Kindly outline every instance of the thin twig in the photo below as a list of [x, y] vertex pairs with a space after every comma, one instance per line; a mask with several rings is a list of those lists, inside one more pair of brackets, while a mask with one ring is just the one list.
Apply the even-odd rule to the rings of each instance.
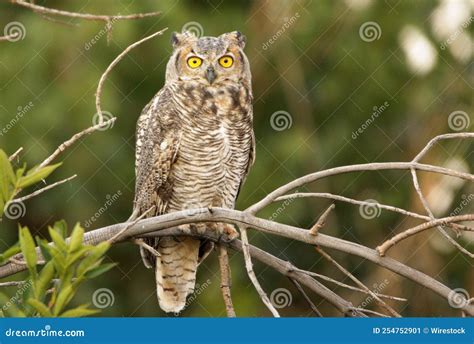
[[402, 316], [380, 298], [370, 289], [358, 279], [351, 273], [341, 265], [326, 252], [322, 248], [315, 246], [314, 248], [318, 253], [335, 266], [344, 274], [348, 277], [360, 287], [365, 290], [384, 308], [390, 313], [394, 316], [399, 317]]
[[11, 162], [12, 161], [19, 156], [19, 154], [23, 151], [23, 147], [21, 147], [16, 151], [9, 157], [9, 161]]
[[61, 144], [55, 151], [38, 166], [38, 169], [50, 164], [53, 160], [63, 152], [77, 141], [84, 136], [92, 133], [115, 122], [116, 118], [114, 117], [101, 124], [100, 123], [87, 128], [80, 132], [75, 134], [69, 139]]
[[357, 200], [343, 196], [333, 194], [329, 193], [294, 193], [285, 195], [276, 198], [275, 201], [280, 201], [288, 199], [303, 198], [311, 198], [309, 197], [331, 199], [348, 203], [356, 205], [365, 206], [377, 206], [378, 208], [387, 210], [399, 213], [408, 216], [415, 218], [426, 220], [432, 220], [427, 216], [423, 215], [400, 208], [388, 205], [383, 204]]
[[160, 257], [161, 256], [159, 252], [151, 246], [146, 243], [145, 243], [143, 239], [132, 239], [132, 242], [137, 245], [141, 247], [149, 252], [154, 256], [156, 257]]
[[149, 209], [144, 212], [138, 217], [131, 222], [125, 227], [115, 235], [111, 238], [107, 240], [108, 242], [112, 244], [120, 239], [120, 236], [124, 234], [127, 230], [133, 226], [139, 221], [146, 217], [154, 208], [155, 210], [155, 206], [151, 206]]
[[386, 251], [399, 242], [411, 236], [432, 228], [452, 222], [459, 221], [474, 221], [474, 214], [468, 214], [464, 215], [454, 216], [440, 219], [433, 220], [411, 228], [404, 231], [398, 234], [387, 240], [376, 248], [376, 249], [381, 256], [385, 255]]
[[[417, 194], [425, 210], [428, 214], [431, 220], [435, 220], [436, 218], [430, 208], [427, 200], [424, 196], [420, 186], [416, 171], [417, 170], [411, 169], [412, 181]], [[442, 226], [437, 226], [438, 231], [454, 246], [460, 251], [465, 254], [474, 259], [474, 254], [467, 250], [463, 247], [454, 239], [446, 232]], [[455, 229], [458, 230], [463, 230], [456, 226]]]
[[312, 173], [296, 179], [276, 189], [259, 201], [246, 209], [246, 211], [255, 214], [273, 202], [276, 198], [284, 195], [292, 190], [312, 182], [332, 176], [353, 172], [389, 170], [409, 170], [412, 168], [423, 171], [437, 173], [459, 178], [470, 181], [474, 181], [474, 175], [442, 167], [410, 162], [387, 162], [383, 163], [372, 163], [342, 166]]
[[309, 231], [310, 234], [312, 235], [316, 235], [320, 232], [318, 231], [325, 226], [327, 218], [329, 214], [335, 207], [334, 203], [333, 205], [332, 203], [319, 218], [315, 224]]
[[[370, 294], [366, 290], [346, 284], [338, 281], [327, 276], [310, 271], [304, 270], [297, 270], [300, 272], [329, 282], [337, 285], [344, 288], [359, 292], [366, 294]], [[379, 297], [397, 301], [402, 301], [406, 303], [407, 299], [399, 297], [373, 292]]]
[[278, 312], [273, 305], [269, 299], [267, 295], [259, 283], [254, 271], [250, 253], [249, 248], [249, 243], [247, 233], [247, 229], [245, 226], [241, 226], [240, 229], [242, 242], [242, 246], [246, 269], [247, 273], [255, 288], [263, 302], [267, 307], [273, 315], [275, 317], [280, 317]]
[[231, 294], [231, 276], [229, 260], [228, 256], [227, 247], [222, 245], [218, 245], [219, 255], [219, 261], [221, 281], [221, 289], [226, 310], [227, 317], [236, 317], [236, 315], [233, 304]]
[[125, 15], [98, 15], [72, 12], [54, 9], [48, 8], [31, 3], [20, 0], [9, 0], [14, 4], [28, 8], [34, 11], [39, 13], [80, 19], [96, 21], [124, 20], [131, 20], [160, 15], [162, 12], [156, 12], [144, 13]]
[[16, 286], [20, 286], [28, 282], [26, 281], [11, 281], [7, 282], [2, 282], [0, 283], [0, 287], [5, 287]]
[[103, 117], [100, 100], [104, 83], [107, 77], [110, 72], [121, 59], [129, 52], [136, 47], [145, 42], [159, 35], [163, 34], [167, 29], [167, 28], [159, 31], [152, 34], [134, 43], [129, 46], [113, 60], [106, 70], [102, 75], [99, 81], [96, 93], [96, 106], [97, 116], [99, 116], [99, 124], [103, 123], [104, 120]]
[[299, 282], [292, 278], [289, 278], [291, 282], [295, 285], [298, 290], [310, 307], [313, 312], [319, 317], [323, 317], [323, 316], [316, 306], [306, 293], [302, 287], [299, 283]]
[[55, 187], [65, 183], [77, 177], [77, 175], [73, 175], [73, 176], [67, 178], [46, 186], [40, 189], [22, 197], [14, 199], [10, 202], [23, 202], [29, 199], [37, 196], [42, 193]]
[[353, 309], [356, 311], [358, 311], [364, 313], [376, 315], [382, 317], [390, 317], [385, 314], [368, 309], [357, 307]]

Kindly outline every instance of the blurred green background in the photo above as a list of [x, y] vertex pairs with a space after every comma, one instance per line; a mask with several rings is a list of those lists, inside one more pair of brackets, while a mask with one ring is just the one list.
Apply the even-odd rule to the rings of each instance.
[[[20, 160], [32, 166], [42, 161], [62, 142], [91, 123], [95, 113], [94, 96], [99, 78], [111, 61], [131, 43], [167, 26], [166, 33], [133, 50], [115, 68], [106, 82], [101, 107], [119, 118], [112, 128], [86, 137], [57, 159], [65, 164], [48, 179], [49, 183], [78, 173], [77, 179], [27, 202], [25, 215], [18, 221], [45, 237], [47, 225], [58, 219], [89, 224], [87, 230], [125, 221], [131, 212], [134, 187], [134, 131], [139, 112], [163, 85], [165, 65], [171, 53], [170, 34], [188, 27], [209, 37], [237, 29], [247, 36], [246, 52], [252, 66], [257, 160], [240, 195], [237, 208], [243, 210], [280, 185], [311, 172], [342, 165], [388, 161], [410, 161], [434, 135], [473, 129], [473, 50], [472, 1], [372, 1], [368, 0], [324, 1], [67, 1], [35, 1], [38, 5], [84, 13], [109, 14], [163, 11], [158, 17], [116, 22], [108, 44], [103, 22], [44, 16], [2, 0], [0, 4], [0, 29], [12, 22], [20, 22], [25, 28], [24, 40], [0, 43], [0, 147], [11, 154], [20, 146], [25, 148]], [[102, 311], [102, 316], [166, 316], [157, 305], [153, 272], [142, 265], [137, 246], [127, 243], [112, 247], [107, 257], [120, 265], [81, 289], [76, 303], [91, 302], [93, 293], [100, 288], [111, 289], [114, 303]], [[433, 229], [406, 240], [389, 254], [454, 288], [464, 288], [473, 296], [473, 261], [457, 251]], [[330, 192], [362, 200], [373, 200], [423, 213], [407, 171], [355, 173], [324, 179], [298, 191]], [[441, 297], [361, 258], [330, 251], [336, 259], [370, 287], [383, 293], [406, 297], [408, 302], [389, 302], [405, 316], [460, 316]], [[338, 202], [323, 231], [373, 248], [390, 236], [420, 222], [385, 210], [371, 219], [362, 216], [359, 207]], [[350, 284], [349, 280], [308, 246], [301, 243], [251, 231], [250, 242], [292, 263]], [[437, 216], [448, 215], [466, 200], [462, 214], [474, 210], [473, 184], [420, 172], [420, 182]], [[226, 316], [220, 290], [217, 258], [214, 252], [201, 266], [198, 273], [199, 292], [182, 315], [186, 316]], [[308, 228], [332, 202], [319, 199], [301, 199], [283, 204], [275, 204], [261, 212], [258, 216]], [[234, 303], [239, 316], [269, 316], [246, 275], [242, 255], [231, 252]], [[279, 288], [287, 289], [291, 302], [279, 310], [283, 316], [312, 316], [311, 310], [289, 280], [256, 262], [256, 274], [269, 295]], [[474, 159], [472, 140], [455, 140], [436, 145], [424, 162], [469, 171]], [[0, 250], [16, 241], [16, 222], [4, 218], [0, 225]], [[355, 304], [379, 309], [363, 295], [329, 284], [330, 288]], [[313, 300], [325, 316], [340, 315], [331, 305], [312, 294]], [[473, 236], [462, 235], [458, 242], [472, 250]]]

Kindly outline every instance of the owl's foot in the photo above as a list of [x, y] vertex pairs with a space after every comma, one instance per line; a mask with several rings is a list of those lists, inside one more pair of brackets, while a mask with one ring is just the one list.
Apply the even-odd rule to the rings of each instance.
[[229, 224], [221, 223], [217, 223], [217, 229], [220, 236], [220, 238], [219, 239], [225, 242], [229, 242], [234, 240], [235, 239], [240, 235], [233, 225]]

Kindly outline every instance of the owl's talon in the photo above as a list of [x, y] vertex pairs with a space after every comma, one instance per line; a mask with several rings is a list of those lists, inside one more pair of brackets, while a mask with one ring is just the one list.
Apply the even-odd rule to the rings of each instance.
[[234, 226], [228, 224], [224, 224], [223, 229], [223, 233], [226, 234], [227, 239], [228, 237], [229, 242], [239, 237], [239, 233], [238, 232], [234, 227]]

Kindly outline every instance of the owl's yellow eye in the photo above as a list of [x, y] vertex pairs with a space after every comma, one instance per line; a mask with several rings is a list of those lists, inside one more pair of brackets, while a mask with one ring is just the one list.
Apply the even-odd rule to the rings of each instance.
[[202, 63], [202, 59], [198, 57], [194, 56], [189, 58], [188, 57], [187, 63], [189, 67], [195, 69], [193, 68], [198, 68]]
[[225, 56], [224, 56], [219, 59], [219, 63], [222, 67], [226, 68], [230, 68], [233, 65], [234, 61], [232, 57], [228, 55], [227, 55]]

